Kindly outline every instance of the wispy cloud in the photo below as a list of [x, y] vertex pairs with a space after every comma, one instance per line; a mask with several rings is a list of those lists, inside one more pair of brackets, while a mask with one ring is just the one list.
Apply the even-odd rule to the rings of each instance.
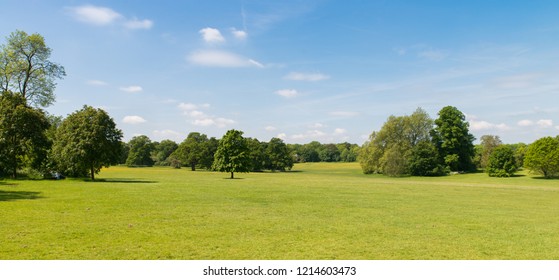
[[231, 32], [236, 39], [240, 40], [244, 40], [248, 37], [248, 33], [247, 32], [242, 30], [238, 30], [235, 28], [231, 28]]
[[219, 50], [199, 50], [188, 55], [186, 58], [190, 63], [197, 65], [209, 67], [221, 67], [230, 68], [249, 67], [253, 67], [264, 68], [263, 64], [255, 60], [247, 58], [231, 52]]
[[154, 137], [158, 139], [168, 139], [177, 141], [181, 141], [185, 138], [183, 134], [173, 130], [169, 129], [164, 129], [166, 130], [155, 130], [152, 132]]
[[296, 90], [292, 89], [282, 89], [275, 92], [276, 94], [286, 98], [292, 98], [297, 96], [298, 94], [298, 92]]
[[125, 116], [122, 120], [123, 123], [130, 124], [139, 124], [147, 122], [145, 119], [139, 116], [135, 116], [136, 115], [132, 116]]
[[433, 50], [432, 49], [428, 50], [420, 51], [418, 54], [419, 57], [433, 61], [441, 61], [445, 59], [448, 55], [448, 52], [441, 50]]
[[126, 17], [110, 8], [106, 7], [90, 5], [81, 5], [83, 6], [71, 7], [66, 8], [66, 11], [76, 20], [88, 24], [96, 26], [108, 26], [114, 24], [118, 24], [127, 29], [150, 29], [153, 25], [153, 21], [146, 19], [142, 20], [135, 18], [128, 19]]
[[85, 84], [92, 86], [107, 86], [108, 84], [107, 82], [99, 80], [89, 80], [85, 82], [87, 83]]
[[331, 116], [342, 117], [353, 117], [358, 115], [360, 113], [348, 111], [334, 111], [329, 113]]
[[284, 79], [290, 80], [301, 81], [309, 81], [313, 82], [317, 81], [326, 80], [330, 78], [330, 76], [324, 74], [318, 73], [309, 73], [295, 72], [291, 72], [284, 77]]
[[133, 85], [132, 86], [120, 87], [119, 89], [122, 91], [129, 93], [137, 93], [143, 91], [143, 88], [141, 86]]

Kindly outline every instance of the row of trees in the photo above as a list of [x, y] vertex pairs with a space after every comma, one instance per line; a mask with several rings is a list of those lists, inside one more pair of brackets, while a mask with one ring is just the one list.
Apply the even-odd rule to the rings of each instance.
[[448, 106], [439, 111], [437, 120], [432, 120], [425, 111], [419, 108], [412, 114], [408, 116], [390, 116], [379, 131], [371, 134], [369, 141], [364, 144], [359, 157], [363, 172], [367, 174], [374, 173], [379, 173], [391, 176], [413, 175], [418, 176], [438, 176], [453, 172], [471, 172], [482, 168], [489, 176], [502, 177], [511, 177], [520, 168], [524, 167], [547, 178], [559, 176], [559, 137], [544, 137], [529, 145], [521, 143], [515, 144], [503, 144], [499, 137], [494, 135], [483, 135], [479, 145], [472, 144], [475, 139], [469, 132], [469, 124], [465, 120], [464, 114], [454, 107]]

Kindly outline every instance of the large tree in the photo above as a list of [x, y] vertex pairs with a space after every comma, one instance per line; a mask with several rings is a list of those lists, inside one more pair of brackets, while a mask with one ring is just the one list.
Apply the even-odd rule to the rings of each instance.
[[13, 178], [17, 178], [17, 170], [26, 165], [30, 167], [37, 168], [41, 167], [42, 163], [46, 158], [46, 154], [50, 144], [46, 132], [50, 125], [45, 113], [41, 110], [28, 106], [22, 96], [9, 92], [4, 92], [0, 97], [0, 170], [11, 174]]
[[89, 175], [93, 181], [96, 175], [103, 167], [118, 164], [122, 151], [122, 132], [116, 126], [115, 121], [103, 110], [94, 108], [89, 106], [85, 106], [81, 109], [71, 114], [65, 119], [57, 130], [55, 142], [52, 149], [52, 154], [60, 170], [71, 176], [84, 176]]
[[455, 107], [447, 106], [439, 110], [438, 117], [435, 121], [436, 126], [431, 133], [433, 141], [437, 148], [442, 159], [451, 171], [471, 171], [475, 170], [475, 166], [472, 161], [475, 154], [473, 142], [475, 139], [473, 135], [469, 133], [469, 124], [465, 119], [465, 115]]
[[251, 160], [249, 150], [246, 139], [242, 136], [244, 132], [236, 130], [228, 130], [220, 141], [214, 157], [213, 169], [222, 172], [228, 172], [232, 175], [229, 177], [233, 180], [235, 172], [249, 172], [251, 169]]
[[499, 146], [503, 144], [499, 136], [493, 135], [483, 135], [480, 139], [481, 143], [480, 144], [480, 167], [482, 168], [486, 168], [489, 162], [489, 160], [494, 150]]
[[164, 140], [159, 143], [154, 143], [155, 148], [154, 149], [152, 158], [154, 159], [155, 163], [155, 165], [164, 166], [168, 166], [170, 165], [169, 156], [178, 148], [178, 144], [175, 142], [171, 140]]
[[423, 109], [419, 108], [409, 116], [390, 116], [383, 125], [380, 131], [372, 133], [368, 142], [364, 144], [359, 156], [362, 169], [364, 173], [381, 173], [393, 176], [399, 176], [409, 173], [409, 162], [412, 149], [419, 144], [423, 142], [430, 141], [430, 132], [433, 127], [433, 121]]
[[559, 137], [543, 137], [528, 146], [524, 159], [524, 166], [534, 172], [544, 175], [545, 178], [551, 178], [559, 175]]
[[136, 136], [131, 139], [128, 144], [129, 150], [128, 156], [126, 161], [126, 165], [130, 167], [131, 166], [153, 166], [154, 162], [151, 156], [152, 152], [154, 149], [154, 144], [148, 137], [144, 135], [139, 135], [141, 136]]
[[0, 47], [0, 90], [5, 91], [11, 91], [19, 94], [29, 103], [45, 107], [53, 104], [55, 99], [54, 90], [56, 86], [55, 79], [61, 79], [66, 75], [64, 68], [60, 65], [49, 60], [51, 53], [51, 49], [46, 45], [43, 37], [37, 33], [29, 35], [23, 31], [18, 30], [7, 36], [7, 44]]
[[181, 161], [182, 164], [186, 166], [190, 166], [192, 171], [196, 171], [196, 166], [201, 163], [204, 159], [204, 157], [207, 153], [208, 145], [208, 141], [207, 135], [196, 132], [191, 132], [187, 137], [178, 147], [173, 154], [174, 157]]
[[282, 171], [289, 170], [293, 167], [293, 159], [287, 146], [281, 139], [277, 138], [272, 138], [266, 147], [266, 153], [268, 160], [268, 164], [269, 164], [268, 168], [273, 171], [276, 170]]

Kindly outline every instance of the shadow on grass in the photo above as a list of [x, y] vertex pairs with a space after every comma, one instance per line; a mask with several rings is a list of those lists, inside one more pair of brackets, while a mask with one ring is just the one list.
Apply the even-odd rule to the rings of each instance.
[[21, 199], [38, 199], [43, 197], [41, 195], [40, 197], [40, 192], [19, 191], [8, 191], [0, 190], [0, 201], [23, 200]]
[[534, 179], [539, 180], [559, 180], [559, 177], [558, 176], [550, 177], [539, 176], [535, 177], [531, 177]]
[[86, 182], [99, 183], [128, 183], [141, 184], [145, 184], [158, 183], [158, 181], [148, 180], [144, 180], [125, 178], [120, 178], [100, 179], [95, 179], [93, 182], [92, 180], [88, 178], [89, 179], [84, 179], [82, 180]]

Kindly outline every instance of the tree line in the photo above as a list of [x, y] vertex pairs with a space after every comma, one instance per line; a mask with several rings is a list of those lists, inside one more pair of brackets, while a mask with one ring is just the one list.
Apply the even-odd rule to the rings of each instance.
[[465, 119], [465, 115], [455, 107], [447, 106], [439, 111], [437, 119], [433, 120], [423, 109], [419, 108], [409, 116], [390, 116], [380, 129], [372, 133], [359, 154], [359, 160], [364, 174], [376, 173], [391, 176], [440, 176], [455, 172], [474, 172], [481, 169], [490, 176], [499, 177], [511, 177], [521, 168], [528, 168], [533, 172], [542, 175], [546, 178], [551, 178], [559, 175], [559, 137], [544, 137], [529, 145], [521, 143], [513, 144], [503, 144], [499, 137], [494, 135], [482, 135], [480, 144], [474, 145], [475, 138], [469, 131], [469, 124]]

